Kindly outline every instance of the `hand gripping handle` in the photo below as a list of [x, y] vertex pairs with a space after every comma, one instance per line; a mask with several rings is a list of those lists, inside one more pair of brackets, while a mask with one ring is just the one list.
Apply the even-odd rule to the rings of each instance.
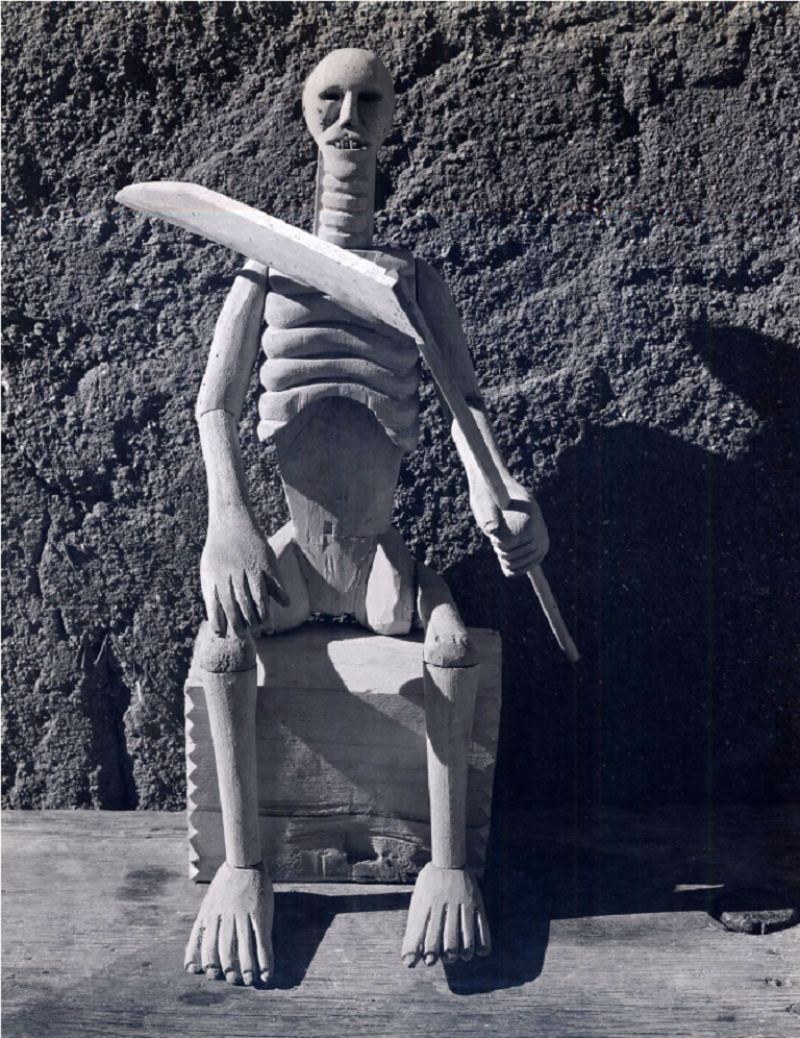
[[[460, 428], [478, 466], [487, 482], [497, 506], [504, 511], [509, 507], [510, 498], [494, 459], [457, 384], [443, 361], [436, 340], [415, 301], [402, 284], [397, 282], [396, 292], [400, 305], [415, 330], [415, 337], [422, 356]], [[528, 575], [555, 637], [570, 662], [577, 662], [580, 657], [574, 642], [568, 631], [543, 570], [538, 565], [529, 570]]]

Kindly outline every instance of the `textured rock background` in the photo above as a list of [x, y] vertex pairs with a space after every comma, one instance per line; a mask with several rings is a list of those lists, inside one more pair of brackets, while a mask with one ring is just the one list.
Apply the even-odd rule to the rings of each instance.
[[[201, 612], [197, 570], [204, 534], [204, 479], [192, 410], [212, 330], [237, 261], [228, 252], [119, 209], [112, 195], [129, 182], [160, 178], [194, 180], [307, 226], [313, 193], [314, 149], [300, 117], [300, 83], [319, 58], [336, 45], [366, 45], [380, 52], [396, 79], [397, 121], [380, 159], [378, 240], [414, 250], [441, 269], [458, 300], [483, 385], [514, 472], [536, 485], [553, 537], [548, 572], [585, 656], [577, 671], [562, 661], [525, 581], [505, 583], [469, 517], [464, 480], [428, 384], [424, 442], [404, 468], [396, 518], [417, 553], [447, 572], [468, 622], [499, 627], [506, 643], [506, 685], [498, 795], [501, 805], [796, 800], [800, 767], [797, 592], [800, 585], [798, 151], [799, 7], [780, 4], [67, 4], [4, 4], [5, 604], [5, 801], [10, 806], [180, 807], [183, 799], [182, 681]], [[273, 458], [254, 441], [255, 391], [243, 430], [251, 486], [271, 530], [285, 519]]]

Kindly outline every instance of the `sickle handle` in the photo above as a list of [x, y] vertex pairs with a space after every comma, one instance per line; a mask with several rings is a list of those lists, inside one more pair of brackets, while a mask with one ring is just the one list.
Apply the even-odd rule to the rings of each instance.
[[580, 655], [563, 619], [556, 601], [541, 566], [536, 566], [527, 573], [554, 635], [560, 647], [565, 653], [570, 662], [575, 663], [580, 659]]

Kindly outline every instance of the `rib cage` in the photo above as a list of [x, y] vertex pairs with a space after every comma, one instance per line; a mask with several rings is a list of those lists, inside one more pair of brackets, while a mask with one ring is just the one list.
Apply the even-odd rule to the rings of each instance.
[[[264, 391], [259, 401], [259, 438], [268, 439], [311, 403], [325, 397], [340, 396], [355, 400], [371, 408], [392, 441], [405, 452], [415, 449], [419, 435], [419, 354], [415, 343], [399, 336], [385, 335], [317, 291], [270, 270], [270, 288], [265, 307], [266, 328], [261, 342], [266, 358], [259, 375]], [[414, 265], [406, 256], [369, 253], [359, 254], [393, 265], [405, 277], [414, 278]]]

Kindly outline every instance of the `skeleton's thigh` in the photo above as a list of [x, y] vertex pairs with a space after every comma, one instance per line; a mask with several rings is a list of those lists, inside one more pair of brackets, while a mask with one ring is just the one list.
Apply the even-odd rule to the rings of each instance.
[[294, 539], [294, 524], [290, 521], [268, 540], [277, 558], [278, 578], [290, 601], [286, 608], [273, 599], [269, 602], [274, 633], [278, 633], [301, 626], [309, 617], [310, 613], [309, 595], [301, 560], [301, 552]]
[[413, 624], [415, 609], [415, 562], [399, 533], [393, 528], [378, 537], [364, 598], [356, 607], [356, 617], [361, 624], [378, 634], [397, 636], [408, 634]]

